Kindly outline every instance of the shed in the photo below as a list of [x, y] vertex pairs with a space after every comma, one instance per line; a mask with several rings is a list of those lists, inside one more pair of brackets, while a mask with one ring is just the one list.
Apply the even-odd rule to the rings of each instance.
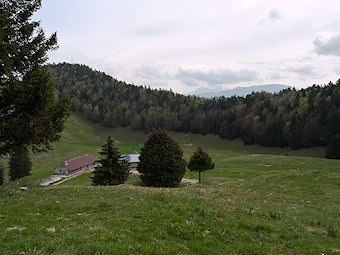
[[134, 168], [137, 167], [138, 163], [140, 162], [139, 158], [140, 154], [123, 154], [122, 157], [124, 159], [128, 162], [130, 168]]
[[63, 163], [59, 165], [55, 168], [55, 174], [58, 175], [69, 175], [79, 171], [87, 169], [95, 166], [98, 165], [99, 159], [91, 154], [87, 154], [80, 157], [68, 160]]

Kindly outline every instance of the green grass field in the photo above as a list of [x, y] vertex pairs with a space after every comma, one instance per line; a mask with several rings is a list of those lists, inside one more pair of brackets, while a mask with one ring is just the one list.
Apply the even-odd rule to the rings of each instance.
[[[180, 144], [187, 160], [199, 144], [211, 154], [217, 165], [214, 170], [203, 173], [203, 183], [196, 185], [181, 184], [178, 188], [152, 188], [143, 186], [138, 176], [132, 174], [126, 184], [112, 187], [92, 187], [89, 177], [92, 174], [85, 174], [60, 185], [44, 188], [39, 186], [39, 182], [53, 173], [55, 166], [68, 159], [88, 153], [96, 154], [108, 135], [118, 141], [117, 145], [122, 153], [138, 153], [147, 136], [142, 132], [125, 129], [107, 129], [88, 122], [73, 114], [67, 122], [61, 141], [54, 145], [54, 150], [48, 153], [32, 155], [34, 165], [32, 175], [0, 187], [0, 254], [320, 254], [340, 254], [340, 161], [323, 159], [325, 148], [316, 148], [292, 151], [286, 149], [245, 146], [238, 140], [233, 141], [223, 140], [213, 135], [204, 136], [195, 134], [171, 133], [172, 137]], [[197, 174], [187, 172], [184, 177], [197, 178]], [[29, 191], [20, 191], [19, 187], [25, 185], [29, 186]], [[0, 162], [7, 167], [7, 160], [3, 158]]]

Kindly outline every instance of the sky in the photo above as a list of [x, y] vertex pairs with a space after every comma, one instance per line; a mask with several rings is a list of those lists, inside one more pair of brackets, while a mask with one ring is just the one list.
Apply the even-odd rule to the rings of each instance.
[[299, 89], [316, 84], [326, 84], [330, 81], [335, 82], [340, 78], [340, 0], [334, 0], [156, 0], [43, 0], [42, 7], [32, 19], [41, 21], [41, 25], [47, 35], [57, 32], [59, 49], [49, 53], [49, 63], [63, 62], [84, 64], [128, 83], [166, 89], [185, 94], [200, 88], [219, 90], [243, 86], [270, 84], [283, 84], [293, 86]]

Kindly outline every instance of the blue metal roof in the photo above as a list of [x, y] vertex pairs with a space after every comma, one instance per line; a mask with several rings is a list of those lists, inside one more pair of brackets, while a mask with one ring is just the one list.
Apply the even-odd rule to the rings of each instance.
[[138, 163], [140, 162], [139, 158], [140, 154], [123, 154], [122, 157], [127, 158], [125, 159], [129, 162], [127, 163]]

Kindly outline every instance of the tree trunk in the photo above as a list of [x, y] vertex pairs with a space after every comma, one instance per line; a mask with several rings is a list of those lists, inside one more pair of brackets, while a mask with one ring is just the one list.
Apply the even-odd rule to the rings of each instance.
[[201, 171], [199, 171], [199, 182], [201, 182]]

